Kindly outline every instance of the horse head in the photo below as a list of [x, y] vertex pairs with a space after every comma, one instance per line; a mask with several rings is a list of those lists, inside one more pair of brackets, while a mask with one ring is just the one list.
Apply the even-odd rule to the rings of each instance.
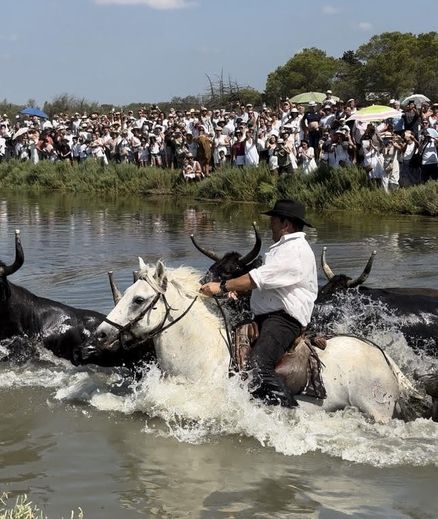
[[151, 338], [152, 334], [163, 325], [169, 315], [169, 306], [166, 299], [167, 285], [167, 276], [164, 264], [159, 260], [155, 268], [147, 265], [139, 257], [139, 265], [138, 278], [122, 295], [117, 289], [113, 290], [112, 274], [110, 280], [116, 305], [96, 330], [96, 334], [98, 349], [116, 351], [121, 348], [129, 349]]
[[253, 226], [256, 240], [252, 249], [248, 254], [244, 255], [237, 252], [229, 252], [221, 257], [213, 251], [205, 249], [196, 242], [194, 235], [191, 235], [191, 239], [195, 247], [203, 254], [215, 262], [209, 268], [207, 272], [200, 282], [203, 284], [212, 281], [220, 281], [238, 277], [249, 272], [252, 269], [260, 265], [259, 253], [261, 248], [261, 239], [254, 221]]
[[[214, 302], [207, 298], [203, 299], [199, 292], [199, 272], [187, 267], [180, 267], [168, 270], [160, 260], [155, 266], [146, 265], [140, 258], [140, 268], [138, 272], [138, 280], [125, 291], [114, 308], [96, 330], [96, 350], [101, 351], [120, 351], [146, 348], [153, 341], [156, 357], [161, 369], [166, 372], [182, 374], [190, 378], [196, 377], [201, 365], [205, 367], [205, 371], [212, 377], [221, 365], [221, 373], [225, 375], [228, 364], [228, 350], [225, 343], [220, 313]], [[206, 338], [211, 345], [206, 349]]]
[[0, 262], [0, 303], [6, 303], [10, 296], [10, 287], [8, 282], [7, 277], [18, 271], [24, 262], [24, 254], [21, 242], [20, 235], [20, 231], [16, 229], [15, 234], [15, 259], [13, 263], [9, 266], [2, 262]]

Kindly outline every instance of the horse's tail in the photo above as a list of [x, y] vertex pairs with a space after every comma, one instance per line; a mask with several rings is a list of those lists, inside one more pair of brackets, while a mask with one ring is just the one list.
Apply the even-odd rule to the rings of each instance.
[[369, 338], [362, 337], [348, 334], [341, 334], [345, 336], [357, 338], [379, 349], [384, 357], [387, 363], [391, 369], [397, 381], [401, 394], [405, 396], [410, 396], [423, 399], [423, 397], [404, 374], [402, 373], [400, 369], [396, 363], [387, 352], [385, 352], [383, 348]]
[[392, 370], [400, 388], [400, 397], [396, 405], [397, 415], [404, 420], [409, 421], [414, 420], [419, 417], [428, 417], [430, 414], [430, 406], [425, 398], [413, 385], [406, 376], [402, 373], [400, 369], [393, 359], [386, 353], [385, 353], [388, 363]]
[[391, 358], [389, 354], [385, 352], [384, 354], [390, 367], [394, 374], [399, 386], [401, 394], [404, 395], [414, 396], [422, 399], [422, 396], [409, 380], [402, 372], [396, 362]]

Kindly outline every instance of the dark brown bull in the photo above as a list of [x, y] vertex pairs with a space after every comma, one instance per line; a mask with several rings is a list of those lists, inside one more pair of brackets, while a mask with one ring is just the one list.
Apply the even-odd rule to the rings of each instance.
[[[399, 323], [399, 328], [410, 345], [427, 350], [432, 353], [438, 353], [437, 339], [438, 335], [438, 290], [429, 288], [401, 288], [397, 287], [383, 288], [372, 288], [363, 285], [370, 273], [376, 253], [373, 251], [363, 271], [358, 278], [353, 279], [343, 274], [335, 274], [326, 261], [326, 247], [324, 247], [321, 256], [321, 264], [328, 281], [319, 291], [317, 305], [333, 305], [333, 316], [343, 303], [339, 295], [349, 290], [356, 289], [358, 294], [371, 302], [381, 302], [396, 316]], [[329, 315], [325, 314], [325, 319], [333, 319]], [[318, 314], [315, 320], [318, 321]]]
[[118, 366], [127, 365], [132, 366], [144, 357], [144, 352], [129, 352], [121, 351], [118, 355], [108, 354], [89, 355], [87, 349], [95, 330], [105, 317], [103, 314], [90, 310], [71, 307], [59, 302], [37, 296], [25, 289], [10, 282], [7, 278], [20, 269], [24, 262], [24, 254], [20, 238], [20, 233], [16, 230], [15, 237], [15, 259], [10, 266], [0, 261], [0, 342], [6, 346], [11, 353], [11, 357], [21, 359], [32, 351], [32, 345], [36, 343], [41, 344], [56, 355], [77, 364], [93, 363], [103, 366]]
[[203, 248], [197, 243], [193, 234], [191, 235], [191, 239], [195, 247], [203, 254], [215, 262], [209, 268], [207, 273], [201, 281], [202, 284], [212, 281], [220, 281], [238, 277], [247, 273], [252, 269], [258, 267], [261, 263], [261, 259], [259, 255], [261, 247], [261, 239], [254, 221], [253, 226], [256, 240], [252, 250], [244, 256], [236, 251], [226, 253], [221, 257], [213, 251]]

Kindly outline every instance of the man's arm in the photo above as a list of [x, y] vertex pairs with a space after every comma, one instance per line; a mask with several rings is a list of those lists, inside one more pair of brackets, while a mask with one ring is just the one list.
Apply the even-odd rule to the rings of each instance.
[[[249, 274], [246, 274], [237, 278], [228, 280], [225, 283], [225, 287], [227, 292], [245, 293], [257, 287], [256, 286]], [[200, 291], [203, 295], [210, 297], [220, 294], [222, 291], [219, 282], [211, 282], [201, 286]]]

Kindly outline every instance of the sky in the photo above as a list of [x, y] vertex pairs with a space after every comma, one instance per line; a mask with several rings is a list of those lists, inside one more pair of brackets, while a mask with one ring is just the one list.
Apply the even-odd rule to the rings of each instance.
[[205, 93], [208, 87], [207, 75], [214, 79], [222, 75], [243, 86], [248, 85], [261, 91], [265, 88], [267, 76], [303, 48], [316, 47], [337, 58], [347, 50], [355, 50], [374, 35], [389, 31], [421, 33], [438, 30], [438, 0], [417, 0], [413, 3], [399, 0], [313, 0], [309, 1], [285, 0], [12, 0], [0, 0], [0, 98], [16, 104], [25, 104], [33, 98], [40, 106], [64, 93], [92, 102], [124, 105], [133, 102], [152, 103]]

